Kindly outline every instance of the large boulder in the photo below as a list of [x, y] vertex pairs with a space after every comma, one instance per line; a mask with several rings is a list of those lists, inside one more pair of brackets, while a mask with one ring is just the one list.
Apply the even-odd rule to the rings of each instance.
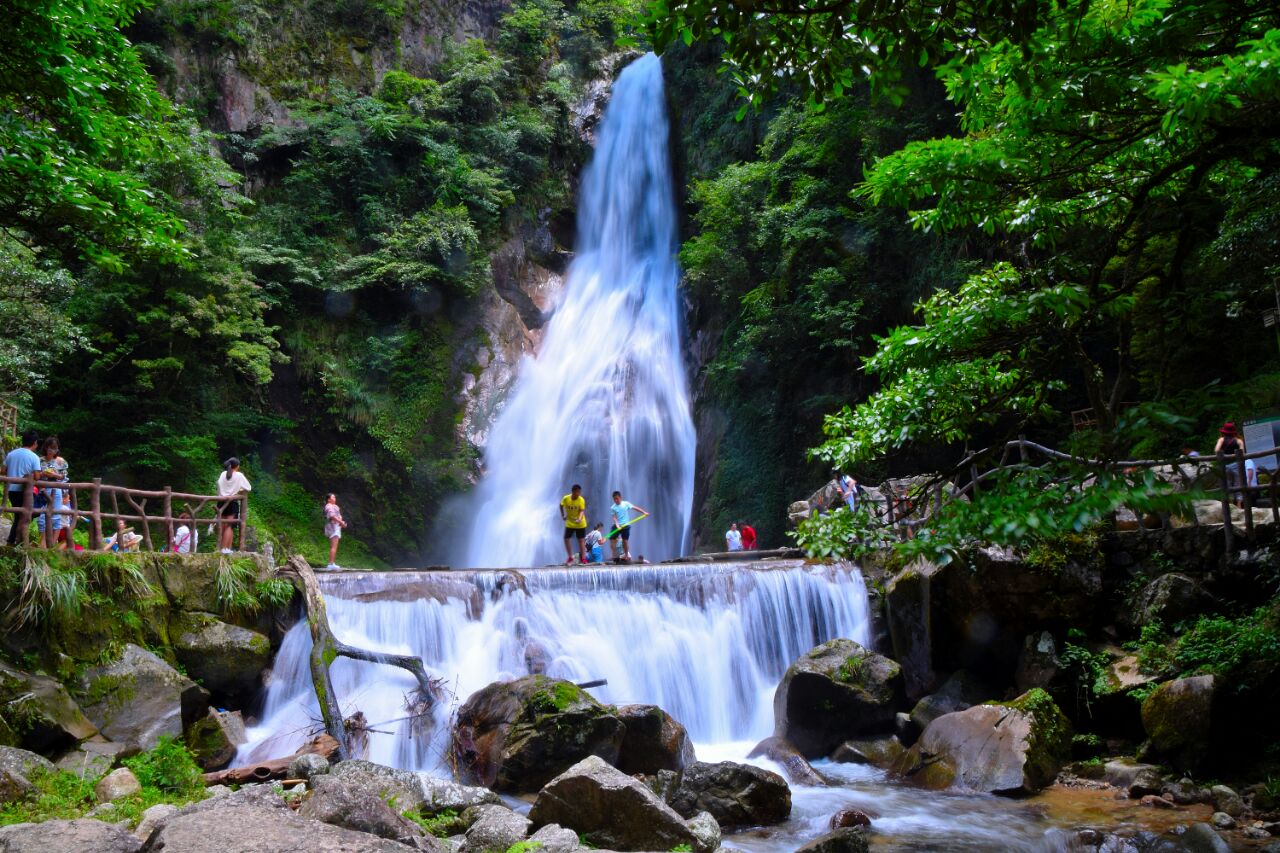
[[208, 693], [154, 654], [133, 644], [127, 644], [119, 659], [111, 664], [91, 668], [84, 673], [76, 688], [77, 697], [85, 714], [108, 739], [142, 750], [151, 749], [163, 734], [180, 739], [185, 727], [204, 715], [208, 706]]
[[235, 756], [239, 746], [247, 742], [247, 735], [241, 711], [218, 711], [211, 708], [205, 717], [197, 721], [187, 729], [185, 737], [187, 746], [203, 769], [209, 771], [225, 767]]
[[926, 787], [937, 789], [952, 787], [973, 791], [1015, 795], [1035, 792], [1051, 783], [1070, 754], [1071, 725], [1045, 691], [1035, 689], [1007, 704], [985, 704], [936, 718], [895, 766], [897, 772]]
[[1217, 685], [1213, 674], [1178, 679], [1159, 685], [1143, 702], [1141, 710], [1142, 724], [1156, 750], [1168, 756], [1173, 764], [1181, 769], [1193, 767], [1202, 761], [1208, 753], [1212, 731], [1213, 709]]
[[696, 760], [693, 744], [684, 726], [665, 711], [657, 706], [633, 704], [618, 707], [616, 714], [625, 726], [625, 733], [615, 767], [628, 774], [654, 774], [661, 770], [679, 771]]
[[[393, 768], [364, 760], [356, 759], [341, 762], [333, 766], [328, 775], [344, 788], [394, 804], [398, 814], [408, 810], [420, 810], [426, 801], [426, 797], [420, 776], [415, 772]], [[325, 776], [314, 777], [316, 783]]]
[[703, 811], [710, 813], [722, 827], [768, 825], [781, 823], [789, 817], [792, 805], [790, 788], [784, 780], [775, 773], [750, 765], [726, 761], [717, 763], [695, 762], [685, 769], [682, 779], [671, 800], [671, 807], [683, 817], [690, 818]]
[[[167, 819], [151, 836], [145, 850], [149, 853], [278, 853], [282, 851], [306, 851], [310, 853], [408, 853], [422, 848], [408, 846], [399, 842], [301, 817], [282, 807], [228, 803], [229, 796], [214, 801], [204, 809], [185, 809]], [[442, 853], [446, 849], [435, 839], [425, 836], [419, 842], [429, 845], [426, 849]]]
[[539, 793], [529, 814], [534, 827], [540, 827], [554, 823], [577, 832], [588, 843], [598, 848], [622, 851], [665, 851], [684, 844], [696, 850], [698, 839], [679, 814], [638, 781], [613, 767], [599, 757], [591, 756], [579, 762], [547, 784]]
[[21, 823], [0, 828], [0, 853], [96, 853], [139, 853], [142, 843], [126, 829], [94, 819], [54, 820], [41, 823]]
[[238, 705], [251, 699], [259, 689], [261, 673], [270, 666], [271, 648], [268, 638], [257, 632], [221, 621], [211, 615], [202, 613], [183, 613], [170, 624], [170, 636], [176, 657], [193, 679], [199, 680], [219, 702], [230, 701]]
[[903, 683], [900, 667], [891, 660], [868, 650], [849, 639], [835, 639], [814, 648], [789, 667], [774, 695], [775, 735], [789, 741], [807, 758], [825, 757], [842, 742], [859, 734], [893, 729], [897, 708], [903, 698]]
[[504, 791], [535, 792], [562, 771], [589, 756], [597, 756], [610, 763], [617, 762], [626, 731], [624, 723], [610, 710], [573, 683], [533, 674], [510, 682], [496, 682], [473, 694], [458, 711], [453, 733], [452, 754], [462, 781]]
[[96, 734], [97, 729], [71, 697], [61, 683], [49, 677], [27, 673], [0, 661], [0, 727], [22, 733], [18, 741], [32, 749], [48, 752], [60, 751]]
[[312, 790], [298, 810], [298, 816], [415, 846], [424, 833], [420, 827], [391, 808], [388, 802], [367, 787], [351, 783], [346, 779], [329, 774], [315, 777]]
[[937, 718], [946, 714], [964, 710], [991, 698], [994, 691], [965, 670], [959, 670], [950, 676], [936, 692], [920, 699], [910, 713], [911, 722], [922, 731]]

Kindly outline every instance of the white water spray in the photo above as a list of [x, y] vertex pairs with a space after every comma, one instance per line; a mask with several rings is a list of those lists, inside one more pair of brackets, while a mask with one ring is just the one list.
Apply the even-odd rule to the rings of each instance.
[[484, 459], [486, 474], [470, 501], [464, 537], [456, 550], [454, 564], [481, 567], [531, 566], [564, 560], [558, 502], [573, 483], [583, 484], [590, 522], [609, 521], [610, 494], [615, 490], [653, 515], [636, 526], [632, 551], [654, 561], [680, 555], [686, 549], [692, 505], [695, 438], [680, 345], [676, 215], [668, 153], [668, 130], [660, 60], [650, 53], [629, 65], [618, 77], [600, 129], [595, 154], [581, 181], [576, 256], [570, 267], [562, 302], [555, 309], [538, 356], [523, 361], [513, 392], [491, 429]]
[[[449, 685], [460, 702], [489, 683], [526, 675], [531, 657], [543, 662], [547, 675], [577, 681], [605, 678], [608, 686], [590, 691], [604, 703], [656, 703], [681, 721], [700, 745], [761, 739], [773, 731], [772, 693], [789, 664], [817, 643], [840, 636], [869, 643], [868, 604], [861, 573], [849, 566], [747, 570], [740, 566], [683, 565], [526, 572], [524, 589], [506, 572], [431, 572], [322, 577], [332, 627], [344, 641], [376, 650], [421, 656], [429, 672]], [[339, 659], [331, 668], [344, 713], [362, 710], [375, 732], [370, 737], [369, 759], [398, 767], [448, 773], [445, 761], [452, 705], [437, 706], [433, 737], [413, 739], [403, 702], [415, 683], [402, 669]], [[291, 753], [317, 728], [319, 713], [308, 666], [310, 639], [305, 622], [292, 627], [278, 652], [261, 719], [237, 758], [237, 764]]]

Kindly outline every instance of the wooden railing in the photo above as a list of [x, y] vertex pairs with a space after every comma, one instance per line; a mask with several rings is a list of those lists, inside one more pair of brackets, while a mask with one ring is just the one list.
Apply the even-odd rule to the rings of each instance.
[[[1243, 503], [1245, 534], [1250, 543], [1256, 542], [1253, 513], [1258, 497], [1267, 494], [1274, 523], [1280, 527], [1280, 469], [1270, 470], [1270, 482], [1265, 486], [1248, 484], [1246, 461], [1270, 457], [1280, 452], [1280, 448], [1245, 453], [1239, 449], [1234, 455], [1183, 456], [1172, 459], [1100, 460], [1079, 457], [1020, 438], [1005, 444], [968, 454], [949, 474], [936, 476], [914, 490], [906, 489], [904, 495], [885, 494], [885, 521], [902, 535], [902, 525], [917, 526], [932, 512], [938, 512], [946, 501], [962, 499], [980, 493], [983, 482], [1008, 471], [1040, 467], [1033, 461], [1033, 453], [1048, 461], [1069, 462], [1091, 471], [1117, 471], [1168, 466], [1178, 469], [1189, 483], [1198, 477], [1202, 465], [1213, 465], [1222, 484], [1213, 494], [1220, 492], [1227, 552], [1232, 552], [1234, 531], [1231, 522], [1232, 499], [1238, 497]], [[991, 458], [1000, 450], [999, 462], [985, 470], [979, 471], [980, 463]], [[1238, 476], [1239, 486], [1231, 486], [1228, 472], [1233, 466]], [[1169, 525], [1168, 515], [1160, 515], [1161, 527]], [[1188, 477], [1183, 466], [1192, 466], [1192, 476]], [[949, 492], [943, 489], [947, 481], [953, 486]], [[1266, 470], [1254, 467], [1259, 473]]]
[[7, 436], [17, 436], [18, 422], [19, 413], [17, 407], [6, 401], [0, 400], [0, 434]]
[[[43, 546], [52, 548], [55, 544], [54, 518], [63, 517], [67, 522], [69, 547], [74, 532], [83, 519], [89, 522], [89, 546], [91, 550], [102, 550], [106, 538], [103, 531], [103, 520], [111, 521], [111, 534], [116, 532], [117, 522], [136, 523], [140, 526], [141, 546], [150, 551], [169, 550], [177, 525], [183, 521], [174, 514], [186, 511], [191, 516], [189, 526], [194, 544], [197, 524], [216, 524], [220, 533], [222, 525], [231, 524], [238, 528], [237, 548], [244, 550], [246, 530], [247, 495], [227, 498], [174, 492], [169, 486], [160, 491], [148, 491], [103, 484], [100, 477], [88, 482], [66, 482], [37, 479], [34, 474], [26, 478], [0, 477], [7, 498], [13, 494], [8, 491], [13, 485], [22, 485], [22, 504], [12, 507], [6, 499], [3, 512], [11, 515], [13, 523], [19, 525], [18, 543], [24, 546], [29, 543], [31, 520], [44, 518]], [[222, 519], [222, 510], [233, 502], [239, 503], [239, 518]], [[34, 502], [37, 488], [51, 495], [44, 507], [36, 509]], [[64, 497], [62, 509], [54, 509], [53, 490], [61, 491]], [[157, 549], [152, 529], [153, 525], [164, 531], [164, 540]], [[148, 506], [156, 507], [158, 511], [148, 511]]]

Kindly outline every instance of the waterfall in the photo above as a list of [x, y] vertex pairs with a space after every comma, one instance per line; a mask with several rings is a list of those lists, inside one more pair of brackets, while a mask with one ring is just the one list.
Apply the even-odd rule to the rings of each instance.
[[611, 492], [619, 489], [626, 499], [653, 513], [635, 528], [632, 552], [655, 561], [680, 555], [686, 549], [691, 511], [695, 438], [680, 347], [676, 214], [668, 154], [668, 130], [660, 60], [650, 53], [629, 65], [616, 80], [599, 132], [594, 158], [582, 176], [575, 252], [561, 302], [556, 307], [537, 356], [523, 360], [514, 388], [492, 427], [484, 455], [485, 474], [468, 504], [452, 564], [482, 567], [532, 566], [564, 560], [558, 502], [573, 483], [583, 484], [589, 520], [608, 522]]
[[[431, 739], [414, 739], [404, 720], [404, 698], [415, 684], [402, 669], [340, 659], [331, 668], [344, 713], [361, 710], [376, 732], [370, 736], [370, 759], [397, 767], [445, 772], [450, 716], [457, 705], [488, 683], [524, 676], [531, 658], [544, 661], [547, 675], [579, 681], [607, 678], [608, 685], [590, 691], [600, 702], [658, 704], [682, 722], [699, 745], [758, 740], [772, 733], [772, 691], [790, 663], [814, 645], [839, 636], [869, 643], [867, 599], [861, 573], [849, 566], [808, 567], [793, 563], [771, 569], [736, 566], [676, 565], [513, 572], [418, 572], [321, 577], [330, 619], [336, 634], [347, 642], [391, 653], [421, 656], [429, 672], [444, 681], [457, 699], [438, 705]], [[311, 643], [305, 622], [290, 628], [279, 650], [261, 716], [236, 760], [240, 764], [291, 753], [318, 727], [319, 714], [307, 664]]]

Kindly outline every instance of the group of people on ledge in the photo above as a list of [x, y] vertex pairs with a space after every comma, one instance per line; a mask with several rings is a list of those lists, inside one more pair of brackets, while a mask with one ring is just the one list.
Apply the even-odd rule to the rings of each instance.
[[604, 562], [603, 548], [606, 540], [610, 546], [611, 559], [617, 562], [645, 562], [643, 556], [633, 558], [630, 548], [631, 528], [634, 523], [650, 515], [648, 511], [623, 499], [622, 493], [615, 490], [612, 494], [612, 503], [609, 509], [612, 523], [608, 535], [603, 532], [604, 522], [597, 522], [588, 533], [587, 504], [580, 484], [573, 484], [570, 493], [563, 496], [558, 506], [564, 527], [563, 539], [566, 556], [565, 565], [573, 565], [574, 555], [571, 543], [576, 538], [578, 549], [578, 560], [580, 565]]
[[[11, 479], [4, 491], [11, 521], [6, 543], [16, 547], [21, 530], [20, 512], [25, 505], [27, 488], [34, 482], [31, 506], [39, 534], [38, 544], [44, 548], [82, 550], [73, 537], [73, 524], [77, 518], [67, 512], [76, 508], [73, 488], [58, 485], [70, 484], [69, 465], [62, 453], [58, 436], [40, 437], [36, 430], [28, 430], [20, 437], [20, 445], [5, 456], [3, 474]], [[236, 533], [241, 521], [242, 498], [252, 490], [252, 485], [240, 469], [240, 459], [232, 457], [224, 461], [224, 470], [216, 479], [218, 543], [221, 554], [232, 553]], [[199, 534], [193, 512], [184, 508], [176, 518], [176, 526], [165, 550], [180, 554], [192, 554], [198, 550]], [[343, 529], [347, 527], [334, 493], [326, 496], [323, 508], [325, 538], [329, 540], [329, 568], [336, 569], [337, 552]], [[145, 538], [127, 525], [125, 519], [117, 518], [114, 532], [104, 538], [101, 546], [104, 551], [129, 552], [138, 551]], [[88, 522], [87, 515], [78, 518]]]

